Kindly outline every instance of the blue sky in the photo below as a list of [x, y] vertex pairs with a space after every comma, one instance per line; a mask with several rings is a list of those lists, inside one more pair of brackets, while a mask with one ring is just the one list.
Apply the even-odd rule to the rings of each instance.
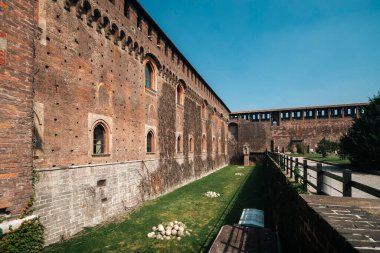
[[380, 0], [263, 0], [140, 0], [140, 2], [186, 57], [232, 111], [318, 105], [359, 102], [365, 102], [380, 90]]

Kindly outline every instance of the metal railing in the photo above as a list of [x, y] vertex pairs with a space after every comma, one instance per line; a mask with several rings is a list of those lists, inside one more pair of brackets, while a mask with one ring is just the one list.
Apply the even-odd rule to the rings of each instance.
[[[304, 191], [307, 191], [309, 186], [316, 190], [316, 194], [323, 195], [329, 195], [325, 189], [331, 189], [341, 194], [345, 197], [352, 197], [352, 187], [375, 197], [380, 198], [380, 190], [361, 183], [356, 181], [352, 180], [352, 171], [347, 169], [342, 170], [342, 176], [337, 175], [328, 171], [322, 170], [322, 164], [318, 163], [314, 166], [309, 165], [305, 158], [301, 164], [298, 158], [294, 158], [290, 156], [279, 153], [267, 152], [267, 156], [273, 160], [290, 178], [294, 178], [296, 182], [301, 183]], [[326, 179], [332, 179], [342, 183], [342, 190], [338, 189], [332, 185], [328, 183]], [[314, 175], [310, 174], [311, 171], [316, 173]], [[313, 178], [315, 183], [308, 179]]]

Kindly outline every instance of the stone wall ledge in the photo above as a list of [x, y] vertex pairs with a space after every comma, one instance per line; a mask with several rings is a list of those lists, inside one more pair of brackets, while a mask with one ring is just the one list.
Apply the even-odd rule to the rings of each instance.
[[[173, 160], [178, 160], [186, 158], [193, 159], [191, 158], [199, 157], [206, 158], [206, 155], [193, 155], [189, 156], [185, 156], [170, 158], [156, 158], [140, 160], [132, 160], [117, 162], [104, 163], [90, 164], [73, 165], [69, 166], [59, 166], [53, 167], [35, 168], [35, 171], [41, 172], [50, 171], [62, 170], [73, 169], [102, 166], [124, 164], [139, 163], [148, 162], [159, 161], [170, 160], [175, 159]], [[225, 154], [220, 154], [223, 155]]]
[[[331, 227], [332, 231], [336, 231], [347, 243], [351, 245], [354, 251], [359, 252], [380, 251], [380, 200], [376, 199], [351, 198], [347, 197], [320, 196], [316, 195], [300, 195], [305, 202], [320, 219], [323, 220]], [[319, 231], [320, 233], [325, 231]]]

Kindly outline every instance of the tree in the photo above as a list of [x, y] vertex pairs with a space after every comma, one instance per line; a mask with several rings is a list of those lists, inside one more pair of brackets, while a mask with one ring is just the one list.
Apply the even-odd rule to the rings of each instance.
[[335, 152], [338, 148], [338, 143], [333, 141], [326, 140], [324, 137], [318, 144], [317, 149], [316, 147], [316, 152], [320, 154], [322, 154], [323, 157], [326, 157], [328, 153], [330, 153]]
[[326, 157], [329, 149], [329, 141], [324, 138], [318, 143], [317, 149], [316, 147], [316, 152], [320, 154], [322, 154], [323, 157]]
[[343, 136], [340, 141], [340, 148], [342, 153], [347, 156], [355, 168], [380, 170], [380, 92], [369, 100], [369, 104], [365, 109], [364, 114], [359, 118], [355, 119], [353, 124], [348, 133]]

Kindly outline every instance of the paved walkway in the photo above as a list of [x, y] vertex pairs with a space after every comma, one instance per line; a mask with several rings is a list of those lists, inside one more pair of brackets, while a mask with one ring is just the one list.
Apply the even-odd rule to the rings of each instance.
[[[380, 189], [380, 176], [378, 175], [368, 174], [354, 171], [352, 174], [352, 180], [359, 182], [377, 189]], [[325, 184], [323, 190], [331, 196], [342, 196], [342, 183], [331, 178], [324, 176], [324, 182]], [[328, 171], [332, 173], [337, 175], [342, 176], [343, 169], [337, 166], [330, 165], [322, 163], [322, 168], [324, 171]], [[352, 197], [377, 199], [377, 197], [372, 196], [366, 193], [352, 187]], [[316, 185], [316, 171], [308, 170], [309, 178], [307, 179]], [[316, 167], [317, 162], [312, 161], [308, 159], [308, 165]], [[315, 189], [308, 185], [308, 190], [313, 193], [315, 192]], [[303, 163], [303, 158], [299, 156], [299, 162]], [[301, 176], [303, 173], [302, 167], [300, 168]]]

